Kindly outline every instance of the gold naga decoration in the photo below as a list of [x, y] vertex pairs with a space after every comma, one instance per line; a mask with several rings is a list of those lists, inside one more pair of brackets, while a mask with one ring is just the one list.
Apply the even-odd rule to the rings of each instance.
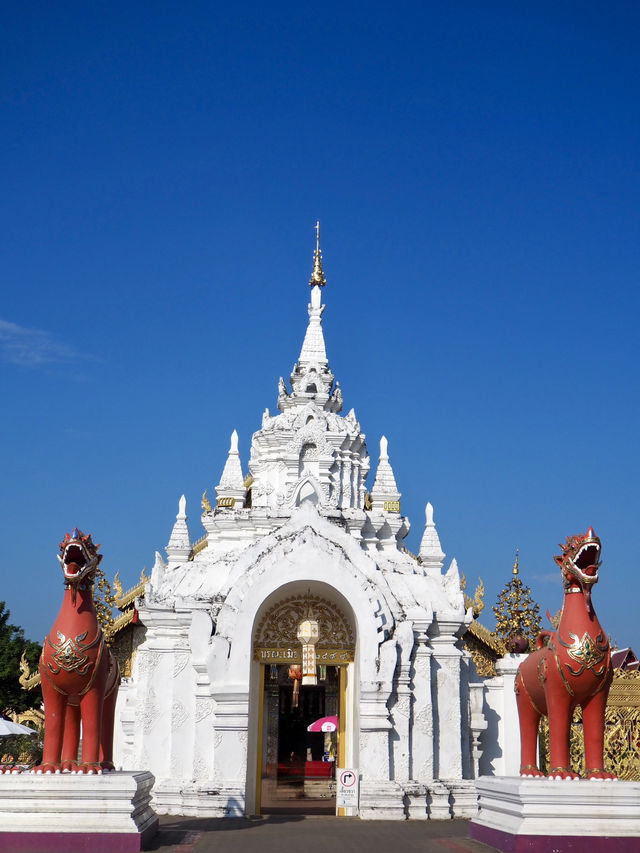
[[472, 610], [473, 618], [462, 638], [464, 648], [471, 656], [479, 676], [484, 677], [492, 677], [496, 675], [495, 662], [504, 652], [501, 642], [477, 619], [484, 608], [485, 585], [482, 579], [478, 577], [478, 584], [475, 589], [473, 599], [466, 593], [467, 580], [464, 574], [460, 577], [460, 586], [464, 596], [465, 610]]
[[466, 592], [467, 580], [463, 573], [460, 579], [460, 588], [464, 594], [465, 610], [472, 608], [474, 618], [477, 618], [485, 607], [484, 597], [485, 593], [485, 588], [484, 583], [480, 577], [478, 579], [479, 582], [475, 590], [473, 600], [470, 597]]
[[205, 533], [200, 539], [193, 543], [191, 551], [188, 558], [189, 561], [193, 561], [194, 557], [199, 553], [208, 547], [208, 534]]
[[499, 595], [496, 605], [492, 609], [496, 618], [496, 624], [495, 635], [502, 643], [505, 650], [511, 652], [525, 652], [533, 649], [541, 626], [539, 606], [532, 598], [531, 591], [528, 586], [524, 586], [519, 576], [519, 554], [517, 550], [512, 572], [513, 578], [506, 585]]
[[[113, 610], [116, 600], [116, 595], [103, 570], [99, 566], [95, 569], [94, 576], [94, 592], [93, 597], [98, 621], [104, 633], [107, 643], [109, 645], [114, 621]], [[113, 583], [119, 582], [119, 573], [117, 573]]]
[[37, 687], [40, 683], [40, 676], [39, 671], [31, 672], [29, 664], [26, 657], [26, 648], [22, 654], [19, 666], [20, 666], [21, 675], [19, 677], [19, 684], [23, 690], [29, 691]]
[[201, 506], [204, 514], [209, 514], [213, 512], [212, 507], [210, 502], [207, 496], [207, 488], [204, 492], [201, 501]]

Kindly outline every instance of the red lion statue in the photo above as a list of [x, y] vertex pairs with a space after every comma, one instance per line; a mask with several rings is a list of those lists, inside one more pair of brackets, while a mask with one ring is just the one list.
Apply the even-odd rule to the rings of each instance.
[[[41, 683], [44, 702], [45, 722], [44, 747], [42, 764], [34, 769], [36, 773], [76, 772], [90, 774], [113, 770], [112, 747], [115, 706], [120, 679], [118, 664], [108, 648], [96, 614], [92, 593], [94, 573], [102, 558], [90, 536], [75, 528], [60, 544], [59, 560], [64, 574], [65, 590], [61, 608], [49, 634], [45, 639], [40, 664]], [[82, 721], [82, 761], [76, 763]]]
[[608, 693], [613, 676], [609, 643], [606, 635], [599, 623], [591, 601], [591, 589], [598, 579], [602, 543], [590, 527], [586, 534], [568, 537], [565, 544], [561, 545], [562, 555], [553, 557], [561, 569], [565, 595], [559, 624], [556, 631], [541, 631], [537, 640], [537, 649], [520, 664], [516, 677], [515, 686], [521, 737], [521, 776], [543, 777], [537, 763], [537, 743], [539, 722], [542, 715], [549, 717], [550, 759], [549, 778], [576, 779], [580, 777], [570, 769], [569, 744], [570, 727], [575, 706], [581, 705], [582, 711], [586, 768], [585, 774], [588, 779], [616, 779], [603, 765], [604, 719]]

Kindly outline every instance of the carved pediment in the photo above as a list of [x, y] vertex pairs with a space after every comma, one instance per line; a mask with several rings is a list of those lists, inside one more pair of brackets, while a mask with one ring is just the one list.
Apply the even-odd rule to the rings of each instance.
[[355, 641], [352, 627], [347, 617], [337, 606], [326, 599], [314, 594], [301, 594], [289, 597], [276, 603], [264, 615], [258, 625], [254, 635], [254, 649], [265, 648], [277, 649], [300, 648], [300, 642], [297, 637], [298, 625], [312, 614], [319, 626], [319, 637], [316, 650], [338, 650], [351, 652], [355, 651]]

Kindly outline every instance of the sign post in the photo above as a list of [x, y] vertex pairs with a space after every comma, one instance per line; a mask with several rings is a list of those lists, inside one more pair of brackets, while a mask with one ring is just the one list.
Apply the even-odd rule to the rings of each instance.
[[336, 807], [337, 811], [342, 808], [354, 809], [357, 814], [359, 803], [359, 778], [357, 769], [347, 768], [336, 768], [337, 789], [336, 790]]

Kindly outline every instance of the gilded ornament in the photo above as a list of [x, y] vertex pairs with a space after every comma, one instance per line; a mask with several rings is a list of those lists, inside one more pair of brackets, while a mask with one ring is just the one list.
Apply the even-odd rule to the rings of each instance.
[[100, 632], [95, 636], [93, 640], [88, 643], [83, 643], [87, 635], [87, 631], [75, 637], [67, 637], [61, 632], [57, 631], [59, 642], [54, 644], [48, 636], [47, 639], [48, 644], [53, 649], [52, 660], [56, 665], [49, 661], [47, 665], [52, 674], [57, 675], [62, 670], [69, 673], [74, 672], [84, 676], [92, 662], [86, 652], [102, 640]]
[[306, 594], [287, 598], [273, 605], [265, 614], [260, 621], [254, 636], [254, 658], [267, 663], [302, 663], [302, 651], [297, 634], [300, 625], [313, 613], [313, 621], [317, 622], [319, 637], [316, 646], [317, 663], [330, 664], [341, 664], [354, 660], [355, 642], [352, 628], [344, 613], [334, 604], [319, 596]]
[[202, 496], [201, 502], [201, 506], [204, 514], [208, 514], [212, 512], [212, 507], [210, 502], [207, 496], [207, 491], [206, 488]]
[[595, 667], [603, 661], [608, 650], [608, 642], [605, 636], [601, 632], [594, 641], [588, 632], [584, 633], [581, 639], [573, 632], [569, 631], [569, 635], [572, 641], [569, 643], [565, 642], [558, 636], [559, 643], [567, 649], [567, 654], [582, 666], [576, 671], [567, 663], [567, 668], [570, 673], [575, 676], [579, 675], [586, 669], [591, 669], [599, 676], [603, 672], [597, 672]]
[[[504, 588], [499, 595], [497, 603], [492, 609], [496, 618], [496, 636], [502, 643], [505, 651], [515, 651], [522, 652], [533, 649], [541, 626], [538, 604], [533, 601], [530, 588], [523, 585], [522, 581], [519, 576], [519, 556], [517, 550], [512, 572], [513, 578]], [[478, 597], [481, 601], [481, 592], [477, 590]]]
[[322, 255], [319, 242], [319, 234], [320, 228], [318, 220], [315, 227], [316, 233], [316, 248], [314, 254], [314, 264], [312, 274], [308, 284], [312, 287], [316, 286], [324, 287], [326, 284], [326, 279], [323, 271], [322, 262]]

